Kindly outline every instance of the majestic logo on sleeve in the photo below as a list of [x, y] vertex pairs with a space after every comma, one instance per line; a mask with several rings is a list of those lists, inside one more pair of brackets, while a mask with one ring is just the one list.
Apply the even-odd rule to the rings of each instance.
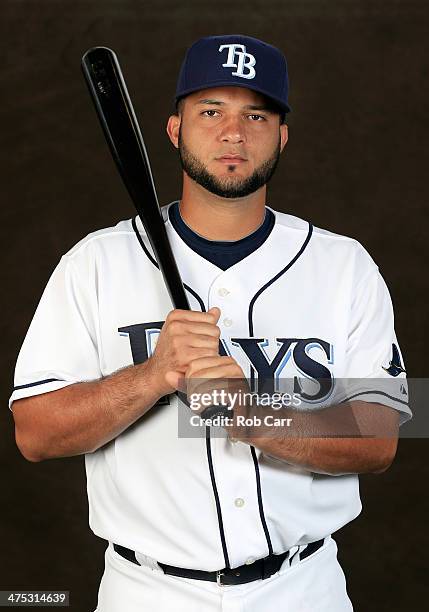
[[385, 371], [393, 377], [397, 377], [401, 373], [407, 373], [403, 366], [400, 355], [399, 350], [396, 344], [392, 344], [392, 358], [389, 363], [389, 367], [382, 366]]
[[252, 79], [256, 76], [256, 72], [254, 68], [256, 61], [255, 57], [251, 54], [246, 52], [246, 48], [245, 45], [239, 44], [225, 44], [219, 46], [219, 52], [221, 52], [228, 48], [227, 61], [221, 65], [225, 68], [236, 68], [236, 71], [230, 73], [234, 76], [238, 76], [245, 79]]
[[[253, 391], [260, 393], [271, 393], [284, 390], [281, 384], [286, 380], [293, 383], [293, 393], [299, 394], [302, 399], [308, 402], [320, 402], [326, 400], [332, 392], [334, 384], [333, 376], [328, 366], [333, 364], [334, 353], [332, 344], [318, 338], [278, 338], [269, 340], [264, 338], [239, 338], [221, 339], [220, 351], [221, 355], [235, 355], [238, 362], [246, 373], [246, 364], [254, 385]], [[120, 334], [128, 337], [134, 364], [142, 363], [153, 354], [163, 322], [150, 322], [118, 328]]]

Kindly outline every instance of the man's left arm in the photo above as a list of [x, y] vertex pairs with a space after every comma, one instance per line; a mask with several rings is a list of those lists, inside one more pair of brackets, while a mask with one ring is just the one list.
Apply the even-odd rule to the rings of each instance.
[[335, 475], [353, 473], [381, 473], [391, 465], [397, 451], [399, 426], [411, 417], [408, 401], [406, 375], [394, 328], [393, 307], [388, 289], [376, 266], [364, 249], [360, 247], [357, 261], [353, 295], [350, 300], [344, 365], [341, 381], [349, 399], [353, 394], [353, 399], [321, 410], [293, 410], [291, 427], [281, 427], [264, 438], [255, 430], [256, 435], [246, 440], [262, 451], [294, 465], [301, 466], [315, 472]]
[[[335, 475], [358, 473], [380, 473], [386, 470], [393, 461], [397, 448], [399, 425], [399, 414], [397, 410], [379, 403], [353, 400], [317, 409], [304, 410], [290, 407], [278, 409], [247, 401], [235, 403], [233, 412], [227, 411], [223, 425], [230, 438], [249, 444], [268, 454], [294, 465], [322, 474]], [[227, 388], [230, 396], [243, 397], [248, 390], [247, 383], [240, 365], [231, 357], [218, 356], [198, 359], [191, 363], [185, 377], [190, 385], [192, 377], [197, 384], [192, 392], [187, 388], [186, 393], [201, 396], [215, 388]]]
[[[289, 464], [302, 467], [317, 473], [332, 475], [338, 475], [358, 473], [383, 473], [391, 464], [395, 456], [398, 442], [399, 412], [385, 405], [360, 401], [352, 401], [316, 411], [280, 410], [271, 416], [270, 411], [265, 411], [265, 415], [260, 418], [262, 425], [244, 428], [235, 426], [227, 427], [230, 436], [243, 442], [253, 445], [264, 453], [278, 458]], [[267, 416], [269, 425], [264, 427], [263, 423]], [[275, 418], [280, 425], [273, 425]]]
[[[269, 406], [249, 406], [245, 403], [234, 408], [234, 417], [231, 424], [225, 424], [228, 435], [251, 445], [292, 465], [299, 466], [314, 472], [330, 475], [361, 473], [380, 473], [388, 468], [396, 454], [399, 426], [412, 416], [408, 403], [406, 374], [394, 328], [393, 307], [388, 289], [376, 266], [364, 249], [360, 246], [354, 290], [349, 300], [345, 346], [342, 357], [341, 378], [333, 372], [338, 388], [330, 406], [284, 407], [274, 411], [272, 400]], [[232, 379], [236, 379], [237, 389], [246, 391], [245, 376], [239, 364], [231, 357], [216, 357], [206, 362], [197, 360], [192, 363], [185, 377], [206, 380], [215, 378], [227, 380], [227, 389], [231, 392]], [[243, 423], [238, 421], [238, 416], [257, 416], [260, 420]], [[274, 418], [283, 418], [285, 422], [264, 421], [270, 415]]]

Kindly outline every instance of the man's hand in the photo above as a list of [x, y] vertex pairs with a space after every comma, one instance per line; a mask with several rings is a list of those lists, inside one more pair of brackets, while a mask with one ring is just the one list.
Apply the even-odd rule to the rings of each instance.
[[189, 365], [185, 373], [185, 379], [211, 379], [245, 378], [243, 371], [235, 359], [229, 356], [219, 356], [218, 354], [215, 356], [206, 356], [195, 359]]
[[219, 358], [219, 346], [220, 330], [217, 325], [220, 315], [220, 309], [214, 306], [206, 313], [202, 312], [179, 310], [174, 310], [169, 313], [161, 330], [154, 353], [149, 361], [154, 373], [159, 395], [162, 396], [173, 392], [179, 388], [180, 381], [184, 379], [187, 371], [192, 363], [201, 359], [213, 357]]
[[[182, 389], [194, 406], [199, 406], [195, 409], [201, 416], [209, 408], [208, 413], [213, 408], [224, 406], [238, 408], [237, 400], [242, 392], [247, 392], [249, 388], [242, 369], [236, 361], [230, 356], [217, 356], [199, 358], [191, 362], [185, 373], [184, 379], [180, 382]], [[232, 418], [233, 413], [231, 409], [231, 413], [226, 415]], [[234, 398], [232, 402], [228, 398]]]

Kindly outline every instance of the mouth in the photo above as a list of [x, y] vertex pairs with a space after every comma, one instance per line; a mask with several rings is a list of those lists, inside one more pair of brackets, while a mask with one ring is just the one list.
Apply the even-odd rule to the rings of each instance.
[[240, 164], [248, 160], [238, 155], [224, 155], [215, 159], [218, 161], [224, 164], [231, 165]]

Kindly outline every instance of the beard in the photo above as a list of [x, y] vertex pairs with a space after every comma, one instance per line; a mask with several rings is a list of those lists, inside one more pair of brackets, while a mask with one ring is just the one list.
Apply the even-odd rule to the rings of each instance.
[[245, 197], [256, 191], [269, 182], [277, 166], [280, 156], [280, 136], [276, 147], [271, 156], [253, 171], [252, 175], [240, 179], [234, 174], [236, 167], [232, 165], [228, 167], [231, 176], [219, 178], [209, 172], [202, 162], [187, 148], [183, 141], [180, 125], [178, 142], [179, 148], [179, 154], [182, 168], [189, 177], [208, 191], [220, 197], [227, 198], [240, 198]]

